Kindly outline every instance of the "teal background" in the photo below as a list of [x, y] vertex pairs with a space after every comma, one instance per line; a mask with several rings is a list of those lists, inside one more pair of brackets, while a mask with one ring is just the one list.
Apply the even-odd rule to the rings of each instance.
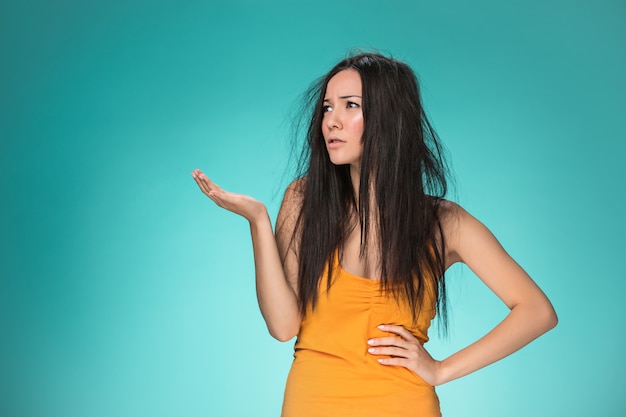
[[[246, 221], [217, 208], [199, 192], [189, 173], [199, 167], [225, 188], [250, 194], [266, 203], [273, 218], [288, 180], [289, 114], [300, 93], [354, 47], [375, 48], [408, 62], [420, 76], [426, 108], [448, 149], [457, 180], [455, 199], [490, 227], [551, 298], [561, 319], [558, 327], [523, 350], [490, 367], [438, 388], [444, 416], [626, 416], [623, 392], [626, 275], [624, 271], [625, 202], [626, 6], [623, 1], [399, 1], [155, 1], [1, 0], [0, 5], [0, 411], [1, 417], [278, 416], [294, 341], [282, 344], [270, 338], [256, 305], [251, 247]], [[440, 359], [477, 339], [504, 317], [507, 308], [468, 271], [456, 266], [449, 276], [452, 311], [450, 336], [429, 341], [430, 353]]]

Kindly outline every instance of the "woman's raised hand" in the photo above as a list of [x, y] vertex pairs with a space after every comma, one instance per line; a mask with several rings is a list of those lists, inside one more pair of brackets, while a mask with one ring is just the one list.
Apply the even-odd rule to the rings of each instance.
[[267, 212], [265, 206], [260, 202], [246, 195], [238, 194], [226, 191], [214, 183], [200, 170], [196, 169], [191, 174], [203, 193], [216, 203], [220, 207], [246, 218], [249, 222], [253, 222], [264, 216], [267, 217]]

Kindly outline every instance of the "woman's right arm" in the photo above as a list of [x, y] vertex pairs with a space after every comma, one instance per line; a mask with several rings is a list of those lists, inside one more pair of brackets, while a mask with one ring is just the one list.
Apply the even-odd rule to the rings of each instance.
[[291, 239], [299, 210], [297, 194], [291, 186], [287, 191], [278, 216], [276, 238], [273, 233], [271, 222], [265, 206], [260, 202], [248, 196], [224, 191], [199, 170], [194, 170], [192, 176], [204, 194], [221, 207], [246, 218], [250, 225], [255, 264], [257, 297], [260, 309], [270, 333], [275, 338], [281, 341], [290, 340], [298, 333], [301, 319], [297, 295], [297, 261], [295, 252], [291, 246]]

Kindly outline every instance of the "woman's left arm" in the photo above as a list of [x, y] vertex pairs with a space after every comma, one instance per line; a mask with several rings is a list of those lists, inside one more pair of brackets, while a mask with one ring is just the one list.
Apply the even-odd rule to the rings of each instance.
[[459, 206], [451, 203], [451, 212], [444, 224], [447, 252], [451, 260], [465, 263], [507, 306], [510, 310], [506, 318], [492, 330], [479, 340], [437, 364], [437, 385], [461, 377], [503, 358], [515, 352], [541, 335], [556, 326], [558, 319], [551, 303], [543, 292], [528, 275], [503, 248], [491, 232], [480, 222]]
[[407, 330], [399, 326], [383, 326], [382, 330], [397, 334], [401, 337], [373, 339], [369, 344], [377, 347], [370, 352], [376, 354], [390, 354], [396, 356], [388, 359], [381, 359], [382, 365], [403, 366], [408, 368], [432, 385], [440, 385], [473, 372], [513, 353], [557, 325], [557, 317], [551, 303], [543, 292], [528, 275], [503, 248], [491, 232], [480, 222], [456, 204], [450, 203], [443, 222], [447, 256], [451, 263], [463, 262], [507, 305], [510, 311], [506, 318], [488, 333], [472, 344], [441, 361], [434, 360], [428, 353]]

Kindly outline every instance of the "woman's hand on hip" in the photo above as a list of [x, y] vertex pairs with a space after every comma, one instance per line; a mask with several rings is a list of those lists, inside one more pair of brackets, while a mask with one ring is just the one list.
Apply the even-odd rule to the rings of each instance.
[[381, 325], [377, 327], [382, 331], [396, 334], [397, 336], [392, 336], [368, 339], [368, 352], [373, 355], [383, 355], [388, 357], [378, 359], [379, 364], [387, 366], [401, 366], [406, 368], [415, 373], [427, 383], [434, 386], [439, 384], [438, 377], [438, 373], [440, 362], [432, 358], [419, 341], [412, 333], [402, 326], [394, 325]]
[[253, 222], [263, 216], [267, 216], [267, 212], [265, 207], [262, 203], [255, 199], [246, 195], [229, 192], [223, 189], [213, 182], [200, 170], [196, 169], [191, 174], [194, 179], [203, 193], [209, 197], [212, 201], [220, 207], [246, 218], [249, 222]]

